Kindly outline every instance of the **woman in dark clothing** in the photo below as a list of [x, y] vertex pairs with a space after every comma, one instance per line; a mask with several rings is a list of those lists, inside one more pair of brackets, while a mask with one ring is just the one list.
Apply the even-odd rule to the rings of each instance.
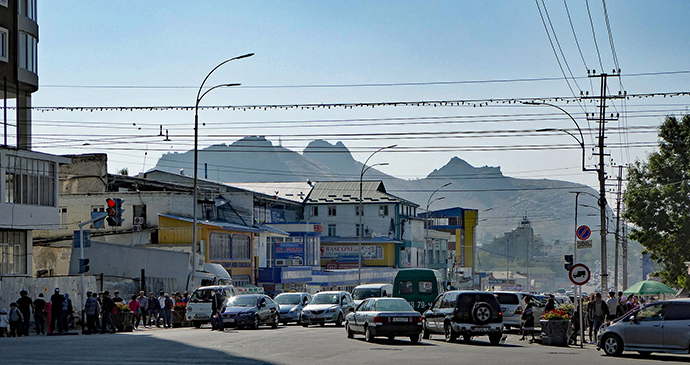
[[552, 311], [556, 309], [555, 300], [555, 296], [552, 294], [551, 294], [545, 306], [544, 312], [546, 313], [550, 311]]
[[521, 340], [525, 340], [526, 331], [530, 331], [532, 338], [531, 342], [535, 340], [534, 335], [534, 316], [533, 305], [531, 302], [530, 297], [526, 296], [524, 299], [525, 304], [521, 318], [523, 322], [521, 334], [522, 334]]

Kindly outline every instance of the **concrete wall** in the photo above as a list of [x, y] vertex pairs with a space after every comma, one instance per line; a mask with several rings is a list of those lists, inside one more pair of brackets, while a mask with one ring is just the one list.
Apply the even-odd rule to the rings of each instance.
[[68, 274], [71, 255], [71, 247], [59, 247], [37, 246], [33, 246], [33, 272], [28, 274], [35, 276], [39, 270], [47, 270], [47, 276], [60, 276]]
[[107, 163], [107, 154], [87, 154], [83, 155], [70, 155], [64, 156], [71, 158], [73, 164], [67, 165], [60, 166], [60, 194], [79, 193], [98, 193], [106, 191]]
[[[73, 302], [73, 306], [76, 312], [81, 306], [81, 281], [80, 276], [66, 276], [62, 277], [33, 278], [13, 277], [0, 277], [0, 308], [6, 308], [9, 312], [9, 304], [16, 301], [20, 297], [19, 290], [27, 290], [32, 299], [37, 298], [39, 293], [43, 293], [47, 302], [53, 293], [55, 288], [60, 288], [62, 294], [68, 293]], [[85, 276], [85, 291], [94, 291], [98, 290], [98, 285], [95, 276]]]

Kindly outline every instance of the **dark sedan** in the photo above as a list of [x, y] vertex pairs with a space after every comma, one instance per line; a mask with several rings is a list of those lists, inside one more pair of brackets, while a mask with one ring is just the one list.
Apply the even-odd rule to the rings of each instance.
[[279, 312], [279, 306], [269, 297], [265, 295], [255, 294], [249, 295], [238, 295], [233, 297], [229, 300], [226, 308], [222, 315], [225, 326], [244, 327], [250, 327], [256, 329], [263, 324], [269, 325], [273, 328], [277, 328], [280, 319]]
[[364, 334], [366, 342], [372, 342], [375, 337], [382, 336], [392, 340], [397, 336], [405, 336], [410, 338], [411, 342], [415, 344], [420, 342], [423, 329], [422, 322], [422, 318], [418, 312], [413, 309], [405, 299], [399, 298], [370, 298], [363, 301], [357, 308], [354, 313], [347, 315], [345, 325], [348, 338], [353, 338], [355, 333]]

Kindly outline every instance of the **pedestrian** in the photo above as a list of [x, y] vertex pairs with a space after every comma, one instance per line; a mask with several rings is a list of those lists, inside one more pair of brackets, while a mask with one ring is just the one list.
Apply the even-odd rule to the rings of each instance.
[[522, 337], [518, 340], [525, 340], [526, 334], [528, 330], [533, 338], [529, 342], [532, 342], [535, 340], [534, 333], [534, 314], [533, 305], [530, 299], [527, 295], [524, 299], [525, 305], [521, 319], [523, 321], [522, 326], [522, 332], [521, 330]]
[[9, 326], [9, 322], [7, 309], [3, 308], [0, 311], [0, 337], [10, 336], [9, 335], [8, 330]]
[[224, 298], [220, 289], [213, 292], [212, 297], [212, 315], [211, 313], [212, 330], [224, 331], [224, 325], [222, 317], [222, 313], [224, 312]]
[[34, 313], [34, 323], [37, 335], [46, 333], [46, 320], [45, 318], [46, 304], [43, 293], [39, 293], [37, 299], [33, 301]]
[[187, 303], [189, 300], [189, 296], [190, 296], [188, 291], [186, 289], [183, 293], [183, 300], [181, 300], [185, 303]]
[[114, 293], [114, 297], [112, 299], [115, 304], [120, 304], [118, 303], [126, 304], [125, 300], [121, 297], [119, 291], [116, 290]]
[[164, 296], [165, 297], [164, 304], [164, 323], [166, 328], [172, 328], [172, 309], [174, 306], [174, 302], [173, 300], [168, 293], [165, 293]]
[[630, 310], [637, 310], [641, 305], [639, 301], [639, 297], [636, 295], [634, 296], [633, 297], [632, 301], [630, 304]]
[[148, 306], [148, 300], [145, 295], [145, 294], [144, 290], [139, 292], [139, 296], [137, 299], [140, 305], [141, 315], [141, 319], [143, 327], [147, 327], [147, 316], [149, 304]]
[[68, 293], [64, 293], [64, 299], [62, 310], [62, 316], [64, 323], [63, 325], [64, 331], [69, 331], [69, 328], [73, 321], [73, 309], [72, 302], [70, 298]]
[[103, 295], [102, 316], [102, 328], [101, 333], [105, 333], [109, 328], [111, 333], [116, 333], [116, 328], [113, 322], [113, 314], [115, 306], [114, 302], [110, 297], [109, 291], [104, 291]]
[[95, 312], [94, 323], [96, 331], [95, 333], [100, 333], [102, 329], [100, 316], [101, 312], [102, 304], [101, 306], [102, 300], [101, 302], [102, 293], [94, 293], [96, 292], [92, 293], [92, 297], [96, 302], [96, 308]]
[[138, 329], [139, 322], [141, 318], [141, 305], [139, 301], [138, 302], [137, 297], [136, 295], [132, 295], [130, 301], [128, 305], [133, 315], [132, 318], [133, 325], [135, 329]]
[[550, 294], [544, 309], [544, 313], [547, 313], [556, 309], [555, 302], [555, 296], [552, 294]]
[[16, 303], [12, 302], [10, 305], [10, 311], [8, 315], [9, 325], [9, 337], [21, 337], [23, 333], [22, 326], [23, 320], [24, 322], [23, 316], [21, 312], [18, 308]]
[[156, 327], [160, 327], [159, 319], [160, 302], [155, 297], [153, 292], [149, 292], [148, 305], [149, 327], [152, 321], [155, 323]]
[[159, 311], [158, 320], [156, 321], [160, 322], [162, 321], [165, 328], [165, 319], [166, 315], [165, 310], [165, 294], [162, 290], [161, 292], [160, 290], [158, 299], [159, 305]]
[[[577, 345], [577, 338], [580, 331], [580, 319], [581, 303], [580, 305], [581, 300], [578, 298], [576, 301], [576, 306], [572, 316], [570, 320], [570, 324], [572, 331], [569, 337], [569, 345]], [[584, 337], [581, 335], [582, 342]]]
[[51, 311], [50, 332], [52, 333], [56, 332], [61, 333], [64, 331], [64, 318], [62, 318], [62, 313], [63, 305], [65, 298], [60, 293], [60, 289], [55, 287], [55, 293], [51, 297]]
[[86, 316], [86, 324], [87, 330], [82, 332], [85, 334], [93, 334], [97, 333], [96, 327], [95, 323], [98, 312], [98, 304], [97, 300], [93, 297], [93, 293], [91, 291], [87, 291], [87, 297], [84, 308], [84, 312]]
[[20, 290], [20, 298], [16, 301], [18, 308], [21, 312], [23, 317], [22, 333], [27, 336], [29, 335], [30, 322], [33, 303], [32, 299], [28, 296], [28, 292], [25, 290]]
[[615, 319], [616, 318], [617, 308], [619, 304], [619, 300], [620, 299], [616, 298], [616, 294], [614, 291], [610, 291], [608, 295], [609, 295], [608, 299], [606, 300], [606, 304], [608, 308], [609, 314], [606, 318], [607, 321], [611, 321]]
[[[599, 329], [604, 323], [606, 318], [609, 316], [608, 307], [606, 303], [602, 301], [601, 293], [596, 293], [594, 301], [589, 303], [590, 309], [588, 314], [590, 317], [592, 324], [592, 328], [594, 333], [594, 337], [596, 340]], [[589, 342], [594, 343], [591, 337]]]

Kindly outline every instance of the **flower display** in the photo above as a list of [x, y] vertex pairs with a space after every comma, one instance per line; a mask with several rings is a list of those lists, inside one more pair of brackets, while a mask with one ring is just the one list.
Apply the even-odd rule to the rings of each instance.
[[176, 303], [173, 308], [174, 311], [186, 311], [187, 303], [183, 302], [178, 302], [180, 303]]
[[563, 303], [556, 307], [557, 310], [560, 310], [569, 314], [572, 314], [575, 308], [574, 304], [570, 303]]
[[542, 315], [542, 319], [547, 320], [568, 320], [570, 319], [570, 315], [566, 312], [565, 311], [556, 309], [557, 310], [552, 310], [547, 312]]
[[118, 313], [119, 312], [131, 312], [129, 306], [122, 303], [116, 303]]

